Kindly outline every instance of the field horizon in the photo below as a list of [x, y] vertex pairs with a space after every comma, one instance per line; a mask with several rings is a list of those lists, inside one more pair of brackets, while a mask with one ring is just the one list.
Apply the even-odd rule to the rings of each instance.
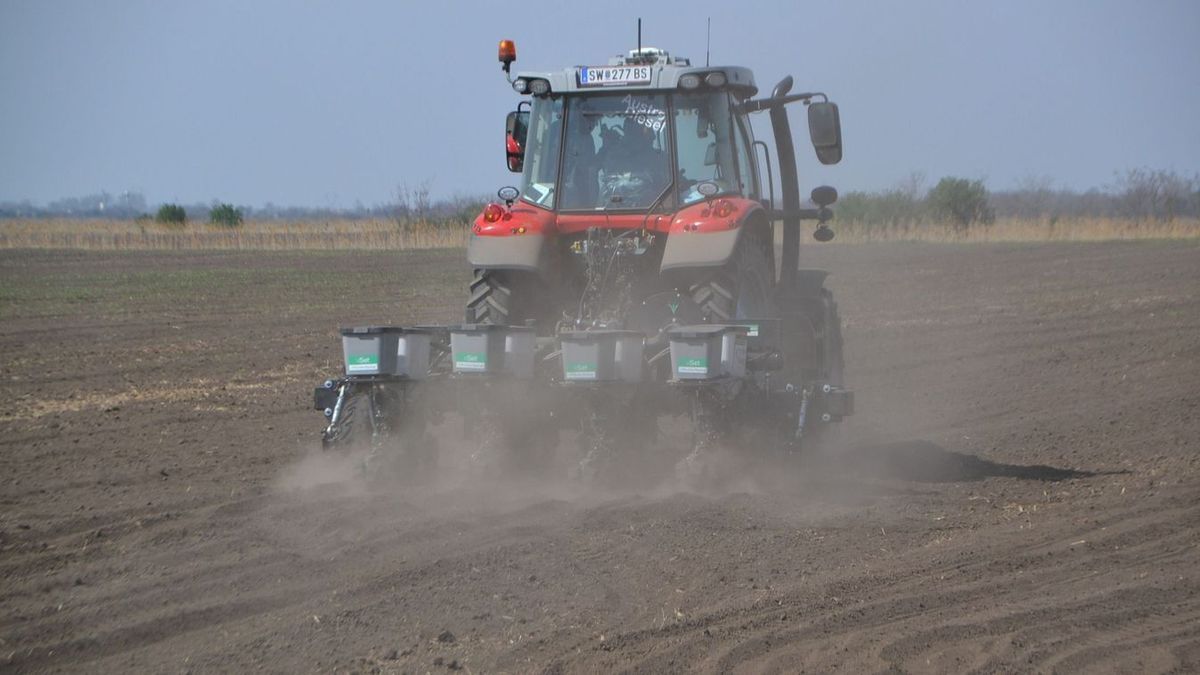
[[[425, 220], [408, 222], [384, 219], [249, 220], [234, 228], [200, 222], [172, 225], [126, 220], [75, 218], [0, 219], [0, 249], [55, 249], [108, 251], [131, 250], [154, 251], [187, 250], [367, 250], [392, 251], [466, 247], [470, 223]], [[854, 244], [914, 241], [935, 243], [1036, 242], [1138, 240], [1179, 240], [1200, 238], [1200, 218], [1178, 218], [1170, 220], [1087, 217], [1085, 218], [1002, 218], [991, 224], [961, 229], [942, 223], [886, 225], [831, 221], [838, 243]], [[811, 223], [804, 223], [805, 232], [812, 228]]]

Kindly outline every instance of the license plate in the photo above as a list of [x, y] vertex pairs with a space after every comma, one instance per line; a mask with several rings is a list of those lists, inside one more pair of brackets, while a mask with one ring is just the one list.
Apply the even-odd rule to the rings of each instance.
[[651, 66], [606, 66], [604, 67], [580, 67], [578, 73], [579, 85], [584, 87], [609, 86], [651, 84]]

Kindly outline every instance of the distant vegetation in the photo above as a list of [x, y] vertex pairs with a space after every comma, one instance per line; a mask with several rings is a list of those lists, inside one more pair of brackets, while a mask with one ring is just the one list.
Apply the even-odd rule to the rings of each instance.
[[[428, 181], [412, 186], [404, 183], [398, 187], [392, 202], [371, 206], [358, 204], [350, 208], [336, 208], [281, 206], [270, 203], [257, 207], [220, 202], [185, 204], [169, 203], [159, 206], [153, 220], [162, 224], [180, 224], [180, 220], [163, 220], [165, 207], [173, 214], [197, 214], [210, 213], [210, 223], [220, 226], [230, 226], [233, 210], [241, 214], [241, 221], [390, 221], [396, 228], [419, 227], [457, 227], [472, 221], [493, 196], [455, 196], [433, 200]], [[146, 199], [137, 192], [126, 192], [116, 196], [106, 191], [94, 194], [57, 200], [41, 207], [28, 201], [0, 202], [0, 218], [80, 218], [114, 220], [151, 220]], [[211, 220], [214, 210], [221, 216], [221, 220]]]
[[176, 204], [163, 204], [158, 210], [154, 220], [160, 224], [177, 225], [182, 225], [186, 223], [186, 212], [184, 208]]
[[[106, 193], [56, 201], [42, 208], [23, 203], [0, 203], [0, 248], [169, 249], [377, 249], [381, 250], [465, 246], [470, 225], [490, 196], [432, 199], [427, 182], [414, 187], [400, 185], [393, 202], [379, 206], [332, 209], [267, 206], [256, 208], [219, 202], [192, 205], [162, 204], [151, 218], [144, 198], [134, 192], [116, 196]], [[948, 176], [929, 187], [924, 174], [913, 174], [890, 189], [876, 192], [845, 192], [834, 207], [836, 242], [893, 241], [1037, 241], [1200, 237], [1200, 176], [1186, 177], [1171, 171], [1136, 169], [1118, 175], [1111, 186], [1080, 192], [1058, 188], [1050, 178], [1026, 177], [1014, 189], [990, 192], [982, 180]], [[210, 221], [188, 220], [187, 215], [208, 212]]]
[[965, 230], [973, 224], [990, 225], [995, 221], [994, 211], [989, 203], [987, 190], [982, 180], [971, 180], [960, 178], [945, 177], [929, 192], [927, 199], [929, 210], [936, 219], [950, 223], [959, 230]]
[[415, 223], [398, 227], [396, 221], [373, 219], [263, 220], [247, 219], [238, 227], [224, 227], [193, 219], [183, 226], [157, 226], [147, 221], [64, 218], [22, 218], [18, 219], [0, 219], [0, 249], [31, 248], [106, 250], [396, 250], [466, 247], [469, 230], [466, 226], [444, 227]]
[[961, 230], [1002, 220], [1021, 220], [1053, 226], [1065, 220], [1107, 219], [1144, 223], [1169, 223], [1179, 219], [1200, 219], [1200, 175], [1189, 177], [1171, 171], [1136, 169], [1118, 175], [1112, 185], [1083, 192], [1055, 188], [1053, 180], [1047, 177], [1027, 177], [1013, 190], [989, 192], [982, 181], [953, 177], [942, 178], [932, 189], [926, 189], [926, 176], [917, 172], [891, 189], [873, 193], [849, 192], [843, 195], [835, 209], [837, 222], [855, 224], [866, 228], [913, 229], [935, 224], [950, 225]]
[[211, 224], [232, 228], [240, 226], [243, 221], [243, 214], [241, 210], [230, 204], [220, 203], [213, 206], [209, 212], [209, 220]]

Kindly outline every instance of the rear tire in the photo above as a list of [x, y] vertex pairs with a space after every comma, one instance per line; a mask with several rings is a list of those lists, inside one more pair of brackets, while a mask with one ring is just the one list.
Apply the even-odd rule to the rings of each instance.
[[[828, 383], [837, 388], [846, 388], [842, 325], [836, 304], [833, 300], [831, 291], [825, 288], [824, 293], [828, 299], [827, 322], [825, 334], [826, 348], [826, 375]], [[826, 450], [838, 450], [844, 441], [846, 418], [841, 418], [820, 425], [821, 430], [818, 436], [818, 444]]]
[[476, 269], [469, 287], [469, 299], [466, 307], [465, 318], [467, 323], [520, 326], [532, 321], [542, 330], [553, 329], [555, 317], [555, 296], [539, 278], [536, 273], [523, 271]]
[[[776, 315], [773, 272], [766, 249], [762, 242], [748, 232], [744, 232], [728, 262], [705, 280], [691, 286], [690, 292], [705, 321], [722, 325], [737, 319], [772, 317]], [[677, 466], [677, 476], [697, 486], [714, 481], [716, 468], [712, 464], [719, 449], [730, 444], [732, 427], [724, 412], [726, 402], [709, 399], [698, 394], [693, 403], [692, 416], [693, 434], [691, 451]]]
[[822, 289], [823, 295], [827, 301], [825, 336], [825, 360], [827, 381], [835, 387], [844, 387], [844, 364], [842, 326], [836, 303], [832, 300], [832, 292], [827, 289]]
[[772, 299], [773, 285], [772, 271], [766, 251], [761, 242], [745, 232], [740, 239], [735, 252], [723, 267], [706, 280], [691, 286], [690, 293], [693, 300], [700, 308], [702, 316], [710, 323], [726, 323], [731, 320], [740, 318], [773, 316], [775, 312]]
[[513, 289], [510, 281], [503, 272], [494, 270], [476, 269], [469, 287], [469, 298], [466, 310], [466, 322], [471, 323], [505, 325], [511, 325], [513, 318]]

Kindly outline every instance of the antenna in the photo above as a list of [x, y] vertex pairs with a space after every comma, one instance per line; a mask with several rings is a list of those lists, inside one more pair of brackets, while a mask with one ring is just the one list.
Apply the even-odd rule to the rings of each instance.
[[642, 40], [641, 35], [642, 23], [642, 19], [639, 17], [637, 21], [637, 48], [638, 58], [641, 59], [641, 44]]
[[708, 67], [710, 66], [710, 57], [711, 35], [711, 17], [708, 17], [707, 24], [706, 51], [706, 62], [705, 66]]

